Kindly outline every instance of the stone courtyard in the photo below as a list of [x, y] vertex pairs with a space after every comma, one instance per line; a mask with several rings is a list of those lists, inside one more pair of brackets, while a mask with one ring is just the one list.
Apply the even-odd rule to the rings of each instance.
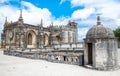
[[[104, 71], [92, 70], [87, 68], [81, 67], [83, 66], [70, 65], [58, 63], [52, 63], [47, 61], [39, 60], [24, 58], [11, 56], [5, 55], [3, 53], [3, 49], [0, 49], [0, 72], [1, 76], [97, 76], [95, 75], [100, 76], [119, 76], [120, 74], [120, 70], [108, 71]], [[120, 52], [120, 49], [119, 50]]]

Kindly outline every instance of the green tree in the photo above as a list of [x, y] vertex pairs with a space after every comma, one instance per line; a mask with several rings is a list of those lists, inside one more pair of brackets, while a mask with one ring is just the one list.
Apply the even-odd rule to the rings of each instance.
[[120, 40], [120, 27], [119, 27], [113, 31], [119, 42]]

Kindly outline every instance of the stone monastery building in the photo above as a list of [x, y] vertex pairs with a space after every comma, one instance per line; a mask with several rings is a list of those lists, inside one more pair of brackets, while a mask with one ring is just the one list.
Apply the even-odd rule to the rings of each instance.
[[2, 35], [2, 43], [5, 48], [37, 48], [51, 46], [53, 44], [71, 43], [76, 43], [78, 42], [77, 37], [78, 39], [77, 34], [77, 23], [69, 21], [67, 25], [61, 26], [55, 26], [52, 24], [48, 27], [43, 27], [44, 25], [43, 26], [43, 22], [41, 19], [41, 24], [37, 25], [32, 25], [24, 23], [22, 16], [22, 10], [21, 10], [19, 19], [18, 20], [18, 21], [11, 23], [8, 22], [6, 18], [6, 20], [4, 26], [3, 34]]
[[117, 40], [114, 35], [114, 34], [111, 29], [101, 24], [100, 18], [98, 15], [97, 20], [97, 24], [95, 25], [91, 28], [89, 30], [87, 33], [86, 37], [84, 40], [84, 42], [78, 42], [78, 32], [77, 23], [75, 22], [68, 21], [68, 24], [67, 24], [63, 26], [55, 26], [52, 24], [48, 27], [44, 27], [42, 19], [41, 22], [39, 25], [33, 25], [24, 23], [24, 21], [22, 15], [22, 11], [21, 9], [20, 14], [18, 21], [9, 23], [6, 18], [4, 25], [3, 33], [1, 35], [3, 49], [5, 47], [4, 54], [9, 55], [17, 56], [22, 57], [34, 59], [41, 59], [53, 62], [61, 63], [72, 64], [83, 66], [94, 69], [103, 70], [111, 70], [118, 69], [119, 67], [119, 52], [117, 49]]

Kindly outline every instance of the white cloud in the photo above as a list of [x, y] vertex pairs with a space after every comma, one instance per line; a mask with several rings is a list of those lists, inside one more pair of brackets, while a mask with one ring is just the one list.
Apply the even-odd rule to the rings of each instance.
[[8, 20], [10, 20], [10, 15], [12, 19], [13, 18], [12, 15], [14, 15], [17, 10], [17, 8], [11, 6], [3, 5], [5, 6], [0, 6], [0, 25], [1, 25], [0, 29], [1, 27], [0, 32], [1, 32], [3, 28], [4, 20], [5, 22], [5, 17], [8, 16]]
[[72, 18], [68, 17], [61, 17], [59, 18], [55, 19], [57, 18], [53, 18], [53, 23], [57, 25], [64, 25], [68, 23], [68, 21]]
[[88, 6], [86, 5], [96, 4], [100, 3], [101, 4], [106, 2], [110, 0], [70, 0], [70, 1], [72, 5], [72, 7], [81, 6]]
[[95, 9], [93, 8], [87, 8], [83, 9], [77, 10], [72, 13], [72, 18], [75, 19], [85, 19], [89, 17], [89, 16], [95, 12]]
[[23, 16], [24, 20], [26, 23], [35, 24], [39, 24], [41, 20], [42, 19], [43, 19], [45, 27], [46, 25], [47, 27], [50, 23], [52, 16], [51, 12], [46, 8], [44, 8], [42, 9], [35, 6], [28, 2], [22, 2], [22, 5], [28, 9], [24, 9], [23, 12]]
[[83, 39], [84, 39], [89, 28], [78, 28], [78, 39], [79, 41], [83, 41]]
[[120, 27], [120, 18], [118, 19], [117, 20], [117, 25], [118, 23]]
[[[119, 22], [120, 16], [120, 11], [119, 6], [120, 8], [120, 2], [117, 0], [70, 0], [72, 6], [70, 7], [74, 7], [72, 8], [80, 6], [84, 7], [84, 9], [80, 9], [73, 12], [72, 17], [78, 19], [85, 18], [84, 22], [83, 20], [80, 20], [77, 22], [81, 23], [85, 23], [85, 25], [87, 24], [87, 26], [92, 19], [92, 22], [95, 21], [94, 24], [91, 25], [91, 26], [95, 24], [96, 20], [97, 13], [98, 14], [100, 13], [101, 18], [103, 22], [101, 23], [106, 23], [104, 24], [108, 25], [112, 27], [112, 29], [117, 27], [118, 25], [120, 26]], [[89, 9], [87, 8], [91, 8], [95, 10], [86, 12], [84, 10], [83, 14], [81, 11], [85, 9]], [[81, 15], [79, 14], [82, 13]], [[87, 22], [86, 21], [87, 19]]]
[[7, 0], [0, 0], [0, 3], [3, 3], [9, 1]]

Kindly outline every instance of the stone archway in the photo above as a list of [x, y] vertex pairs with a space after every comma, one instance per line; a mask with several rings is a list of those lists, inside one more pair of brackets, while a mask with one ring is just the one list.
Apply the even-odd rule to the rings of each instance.
[[49, 39], [47, 34], [44, 34], [44, 46], [48, 46], [49, 42]]
[[36, 33], [35, 32], [31, 30], [30, 32], [29, 30], [27, 37], [28, 37], [27, 42], [27, 47], [30, 48], [35, 48], [36, 42]]

